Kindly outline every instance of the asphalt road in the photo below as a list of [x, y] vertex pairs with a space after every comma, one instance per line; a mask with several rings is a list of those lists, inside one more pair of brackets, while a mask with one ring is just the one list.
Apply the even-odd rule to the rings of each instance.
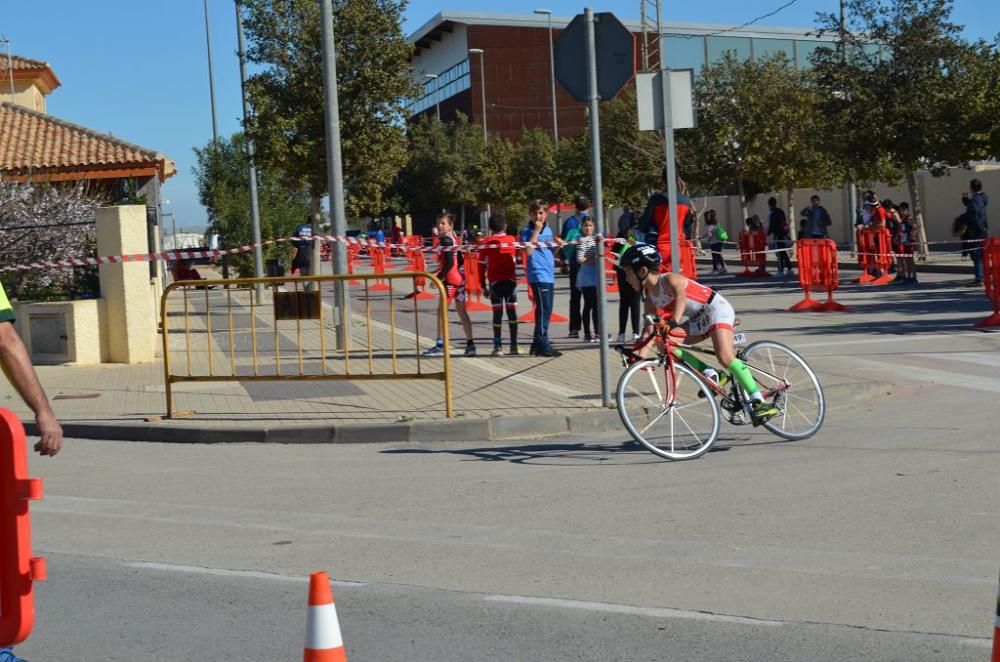
[[812, 338], [798, 345], [806, 355], [842, 356], [844, 368], [896, 380], [894, 395], [831, 410], [821, 434], [804, 442], [780, 443], [764, 431], [728, 428], [715, 451], [692, 463], [663, 462], [616, 435], [540, 439], [535, 442], [349, 446], [171, 445], [72, 440], [55, 460], [32, 459], [32, 471], [46, 479], [46, 499], [32, 505], [35, 548], [50, 558], [50, 581], [39, 586], [37, 631], [18, 651], [33, 662], [55, 660], [293, 659], [301, 654], [308, 572], [321, 569], [350, 584], [334, 587], [350, 661], [599, 660], [982, 660], [987, 656], [997, 589], [997, 475], [1000, 464], [993, 404], [1000, 389], [995, 366], [1000, 336], [959, 331], [894, 338], [887, 334]]

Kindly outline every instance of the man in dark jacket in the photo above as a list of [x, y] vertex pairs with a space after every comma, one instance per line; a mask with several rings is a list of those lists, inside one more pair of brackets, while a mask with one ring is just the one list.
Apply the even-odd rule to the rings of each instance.
[[974, 280], [967, 284], [971, 287], [982, 286], [984, 277], [983, 264], [983, 242], [989, 235], [986, 209], [990, 197], [982, 191], [982, 182], [977, 178], [970, 180], [970, 192], [962, 194], [962, 201], [966, 208], [965, 219], [966, 230], [963, 239], [972, 240], [978, 240], [965, 246], [969, 251], [973, 262]]
[[773, 238], [773, 248], [781, 250], [776, 254], [778, 277], [791, 277], [793, 272], [788, 251], [782, 250], [791, 247], [790, 229], [785, 212], [778, 206], [776, 197], [769, 197], [768, 202], [769, 215], [768, 220], [767, 235]]

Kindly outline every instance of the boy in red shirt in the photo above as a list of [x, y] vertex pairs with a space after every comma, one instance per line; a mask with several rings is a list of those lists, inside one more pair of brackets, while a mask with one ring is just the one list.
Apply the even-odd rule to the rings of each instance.
[[489, 227], [491, 234], [482, 241], [481, 261], [484, 266], [482, 270], [484, 280], [488, 279], [493, 318], [493, 356], [503, 356], [501, 336], [503, 310], [506, 309], [511, 338], [510, 354], [515, 355], [519, 354], [517, 339], [517, 317], [516, 306], [517, 302], [516, 255], [515, 238], [506, 232], [506, 220], [503, 212], [496, 212], [489, 217]]

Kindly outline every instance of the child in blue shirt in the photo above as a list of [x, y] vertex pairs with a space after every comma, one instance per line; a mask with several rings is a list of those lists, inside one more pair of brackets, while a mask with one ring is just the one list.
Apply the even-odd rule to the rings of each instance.
[[534, 242], [554, 243], [554, 233], [545, 225], [548, 213], [544, 201], [536, 200], [530, 204], [529, 225], [521, 234], [521, 241], [526, 242], [525, 252], [528, 257], [527, 270], [527, 279], [535, 307], [535, 329], [530, 354], [545, 357], [556, 357], [562, 354], [553, 348], [549, 339], [548, 331], [552, 313], [554, 297], [554, 281], [555, 261], [553, 248], [534, 246]]

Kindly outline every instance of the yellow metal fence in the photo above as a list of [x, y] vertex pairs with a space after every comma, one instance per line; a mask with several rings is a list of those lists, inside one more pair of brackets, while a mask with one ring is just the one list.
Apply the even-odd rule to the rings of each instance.
[[[419, 302], [417, 282], [425, 282], [431, 291], [437, 291], [437, 313], [447, 319], [447, 303], [442, 282], [431, 274], [415, 272], [177, 281], [165, 287], [161, 300], [161, 321], [167, 417], [175, 417], [173, 385], [178, 383], [239, 381], [436, 380], [443, 382], [446, 415], [452, 417], [451, 369], [448, 351], [439, 359], [421, 359]], [[337, 335], [344, 327], [339, 300], [349, 301], [348, 334]], [[374, 292], [388, 292], [377, 303], [389, 309], [374, 311]], [[443, 325], [442, 339], [448, 348], [448, 324]], [[263, 295], [259, 301], [254, 289], [263, 285]], [[412, 320], [412, 330], [401, 327], [408, 320]]]

